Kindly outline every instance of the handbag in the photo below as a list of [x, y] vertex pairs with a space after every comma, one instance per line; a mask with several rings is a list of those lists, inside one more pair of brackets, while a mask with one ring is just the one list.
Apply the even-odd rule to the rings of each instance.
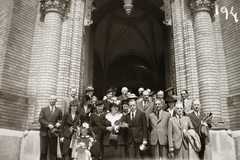
[[118, 137], [118, 135], [111, 132], [109, 137], [109, 141], [117, 141]]

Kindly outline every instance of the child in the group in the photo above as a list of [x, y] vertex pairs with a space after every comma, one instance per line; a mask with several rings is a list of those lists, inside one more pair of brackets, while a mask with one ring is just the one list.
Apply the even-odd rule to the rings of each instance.
[[89, 124], [87, 123], [83, 123], [81, 127], [78, 127], [76, 133], [73, 137], [74, 138], [72, 142], [72, 156], [74, 159], [75, 160], [92, 160], [90, 151], [89, 151], [92, 146], [93, 142], [94, 142], [93, 138], [89, 135]]

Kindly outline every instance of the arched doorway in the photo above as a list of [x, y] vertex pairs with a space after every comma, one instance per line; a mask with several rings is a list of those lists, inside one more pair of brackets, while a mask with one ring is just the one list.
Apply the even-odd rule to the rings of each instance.
[[130, 15], [126, 14], [123, 8], [123, 0], [118, 0], [114, 1], [108, 0], [110, 1], [94, 1], [97, 10], [93, 12], [92, 17], [94, 23], [91, 27], [91, 32], [93, 32], [94, 38], [94, 65], [93, 84], [95, 89], [95, 93], [100, 99], [105, 95], [105, 91], [111, 86], [116, 86], [118, 89], [118, 93], [120, 94], [121, 87], [125, 86], [129, 88], [135, 93], [139, 87], [149, 88], [156, 91], [157, 90], [165, 88], [165, 64], [164, 57], [167, 53], [168, 43], [168, 28], [162, 23], [164, 19], [164, 12], [158, 8], [164, 4], [161, 0], [137, 1], [133, 1], [133, 5], [134, 7]]

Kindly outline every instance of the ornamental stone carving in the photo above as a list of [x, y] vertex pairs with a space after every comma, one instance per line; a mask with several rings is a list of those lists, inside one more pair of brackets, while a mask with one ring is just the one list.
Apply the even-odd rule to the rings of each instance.
[[210, 12], [211, 16], [213, 16], [215, 11], [215, 1], [217, 0], [189, 0], [189, 5], [192, 12], [192, 14], [193, 14], [199, 11], [206, 11]]
[[40, 0], [41, 5], [40, 10], [40, 11], [43, 17], [46, 13], [51, 12], [57, 12], [63, 16], [64, 16], [66, 8], [67, 8], [69, 1], [70, 0]]

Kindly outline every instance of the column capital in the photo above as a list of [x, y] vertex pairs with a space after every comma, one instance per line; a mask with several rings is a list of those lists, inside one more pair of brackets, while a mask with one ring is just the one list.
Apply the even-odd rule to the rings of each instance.
[[206, 11], [210, 13], [212, 17], [214, 15], [215, 9], [215, 1], [217, 0], [189, 0], [189, 4], [192, 14], [193, 14], [199, 11]]
[[64, 15], [69, 2], [69, 0], [40, 0], [41, 5], [40, 7], [40, 11], [43, 17], [44, 16], [45, 16], [46, 13], [51, 12], [56, 12], [62, 15], [63, 17]]

